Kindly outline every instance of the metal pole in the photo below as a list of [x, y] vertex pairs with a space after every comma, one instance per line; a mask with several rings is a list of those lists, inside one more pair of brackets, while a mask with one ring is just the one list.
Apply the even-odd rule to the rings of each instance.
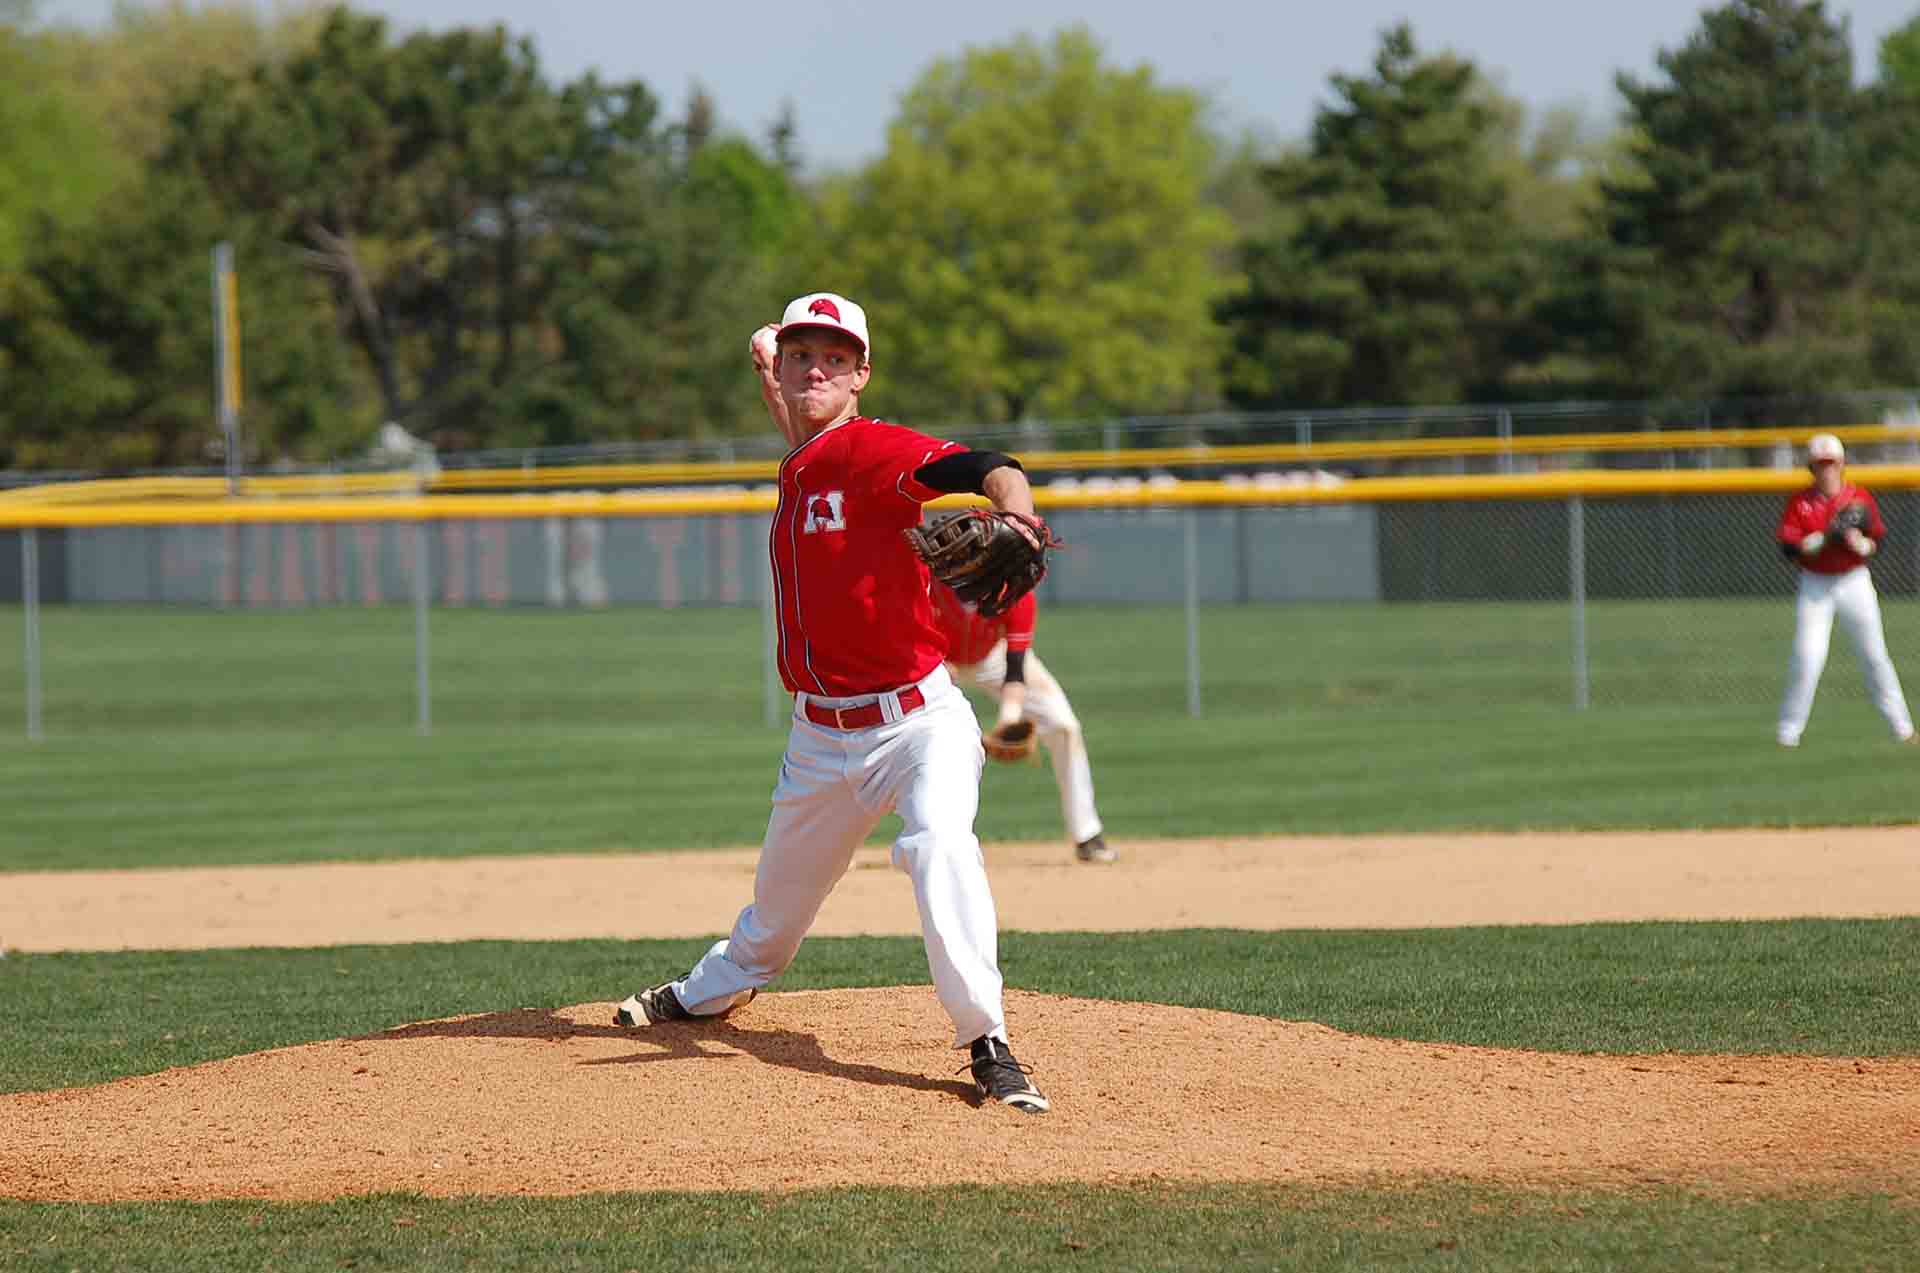
[[31, 743], [42, 739], [40, 667], [39, 597], [39, 559], [36, 528], [29, 527], [22, 530], [22, 566], [23, 606], [25, 626], [25, 678], [26, 736]]
[[421, 519], [414, 522], [414, 591], [415, 625], [416, 732], [423, 737], [431, 734], [429, 631], [429, 553], [426, 521]]
[[1569, 565], [1572, 625], [1573, 671], [1573, 706], [1575, 710], [1587, 710], [1590, 702], [1589, 672], [1587, 658], [1585, 545], [1584, 498], [1578, 494], [1569, 499]]
[[1185, 512], [1184, 530], [1185, 580], [1185, 611], [1187, 634], [1187, 703], [1189, 715], [1198, 718], [1201, 714], [1201, 693], [1198, 635], [1199, 564], [1198, 559], [1198, 511], [1190, 505]]
[[776, 598], [771, 555], [771, 521], [766, 532], [769, 551], [763, 558], [761, 615], [763, 643], [763, 723], [770, 728], [780, 724], [782, 687], [777, 667]]
[[213, 278], [216, 414], [225, 450], [225, 468], [229, 494], [238, 494], [240, 474], [239, 412], [241, 400], [238, 337], [237, 293], [233, 264], [233, 250], [229, 242], [215, 244], [212, 252]]
[[1510, 475], [1513, 471], [1513, 456], [1511, 446], [1513, 436], [1511, 412], [1503, 407], [1497, 413], [1497, 432], [1504, 445], [1500, 459], [1499, 472]]

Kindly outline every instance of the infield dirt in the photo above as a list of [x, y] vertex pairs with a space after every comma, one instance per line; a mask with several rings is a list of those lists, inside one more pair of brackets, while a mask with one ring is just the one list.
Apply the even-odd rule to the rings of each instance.
[[[396, 1189], [439, 1195], [1060, 1180], [1341, 1180], [1434, 1175], [1549, 1185], [1659, 1182], [1739, 1190], [1867, 1188], [1913, 1197], [1920, 1182], [1920, 1060], [1552, 1055], [1371, 1039], [1304, 1022], [1010, 992], [1009, 1026], [1056, 1108], [1043, 1118], [975, 1106], [930, 987], [770, 994], [728, 1020], [631, 1032], [611, 1026], [612, 1003], [536, 1007], [403, 1025], [369, 1036], [264, 1052], [86, 1088], [0, 1096], [0, 1196], [56, 1200], [241, 1197], [307, 1199]], [[1117, 867], [1078, 866], [1059, 845], [988, 846], [1004, 929], [1395, 927], [1631, 920], [1920, 914], [1920, 830], [1857, 829], [1657, 835], [1434, 837], [1124, 843]], [[682, 936], [722, 930], [751, 887], [752, 852], [10, 876], [0, 900], [0, 942], [25, 950], [295, 945], [497, 937]], [[879, 850], [864, 850], [815, 930], [822, 934], [914, 932], [912, 894]]]

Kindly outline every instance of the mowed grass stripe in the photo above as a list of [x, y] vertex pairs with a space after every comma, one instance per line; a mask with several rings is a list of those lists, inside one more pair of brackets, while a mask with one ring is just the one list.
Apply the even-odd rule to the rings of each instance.
[[238, 1267], [292, 1270], [705, 1269], [787, 1273], [791, 1270], [1260, 1270], [1418, 1269], [1534, 1273], [1538, 1270], [1897, 1270], [1911, 1268], [1912, 1204], [1871, 1195], [1787, 1199], [1706, 1197], [1669, 1187], [1622, 1195], [1590, 1190], [1525, 1191], [1449, 1182], [1338, 1188], [1324, 1185], [1157, 1185], [1118, 1189], [1012, 1180], [1002, 1188], [855, 1189], [787, 1194], [667, 1194], [443, 1200], [387, 1195], [322, 1204], [180, 1203], [85, 1206], [0, 1203], [0, 1257], [10, 1269], [222, 1271]]
[[[16, 646], [0, 640], [0, 785], [23, 794], [0, 822], [0, 870], [267, 862], [754, 844], [762, 834], [785, 729], [764, 725], [757, 613], [733, 610], [584, 612], [444, 611], [434, 614], [434, 736], [414, 735], [410, 619], [403, 611], [210, 612], [62, 607], [46, 612], [46, 742], [30, 745], [7, 725], [22, 720]], [[1039, 648], [1067, 685], [1086, 729], [1102, 811], [1115, 838], [1179, 836], [1920, 822], [1920, 756], [1895, 747], [1861, 694], [1849, 654], [1837, 648], [1804, 746], [1794, 753], [1774, 747], [1771, 726], [1789, 619], [1781, 602], [1596, 603], [1595, 708], [1571, 711], [1565, 607], [1555, 604], [1212, 607], [1202, 617], [1203, 718], [1186, 714], [1184, 620], [1178, 610], [1059, 607], [1044, 617]], [[1060, 833], [1057, 797], [1046, 766], [991, 767], [978, 826], [988, 839], [1031, 839]], [[1890, 634], [1919, 626], [1920, 608], [1890, 601]], [[373, 635], [402, 645], [370, 662]]]
[[[1391, 1038], [1570, 1052], [1782, 1053], [1855, 1056], [1920, 1054], [1920, 1022], [1912, 1011], [1912, 988], [1920, 977], [1920, 918], [1887, 920], [1629, 924], [1363, 932], [1197, 930], [1122, 934], [1003, 934], [1002, 967], [1011, 986], [1065, 995], [1178, 1005], [1318, 1022], [1346, 1031]], [[14, 955], [0, 961], [0, 1003], [7, 1004], [8, 1028], [0, 1037], [0, 1091], [40, 1090], [86, 1084], [275, 1047], [353, 1035], [450, 1015], [611, 1000], [690, 966], [709, 942], [699, 940], [529, 943], [480, 942], [293, 950]], [[810, 940], [775, 990], [926, 984], [925, 950], [914, 938], [819, 938]]]

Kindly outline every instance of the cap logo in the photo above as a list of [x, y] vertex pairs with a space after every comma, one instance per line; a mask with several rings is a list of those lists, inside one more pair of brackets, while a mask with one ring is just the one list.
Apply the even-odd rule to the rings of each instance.
[[810, 304], [807, 313], [811, 315], [824, 315], [838, 324], [843, 321], [837, 305], [831, 300], [823, 297], [816, 299]]

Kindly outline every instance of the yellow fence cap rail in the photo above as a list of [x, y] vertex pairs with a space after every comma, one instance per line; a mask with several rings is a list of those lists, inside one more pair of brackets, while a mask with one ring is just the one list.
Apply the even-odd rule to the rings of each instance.
[[[1809, 482], [1803, 469], [1575, 470], [1539, 474], [1405, 477], [1302, 481], [1123, 479], [1035, 488], [1035, 500], [1041, 509], [1261, 506], [1415, 501], [1514, 500], [1788, 492]], [[0, 528], [545, 518], [550, 517], [636, 517], [771, 513], [776, 502], [772, 490], [662, 492], [634, 491], [319, 498], [296, 501], [249, 499], [183, 499], [87, 504], [0, 502]], [[1920, 489], [1920, 465], [1854, 465], [1851, 474], [1870, 489]], [[950, 496], [934, 502], [935, 509], [984, 503], [979, 496]]]

